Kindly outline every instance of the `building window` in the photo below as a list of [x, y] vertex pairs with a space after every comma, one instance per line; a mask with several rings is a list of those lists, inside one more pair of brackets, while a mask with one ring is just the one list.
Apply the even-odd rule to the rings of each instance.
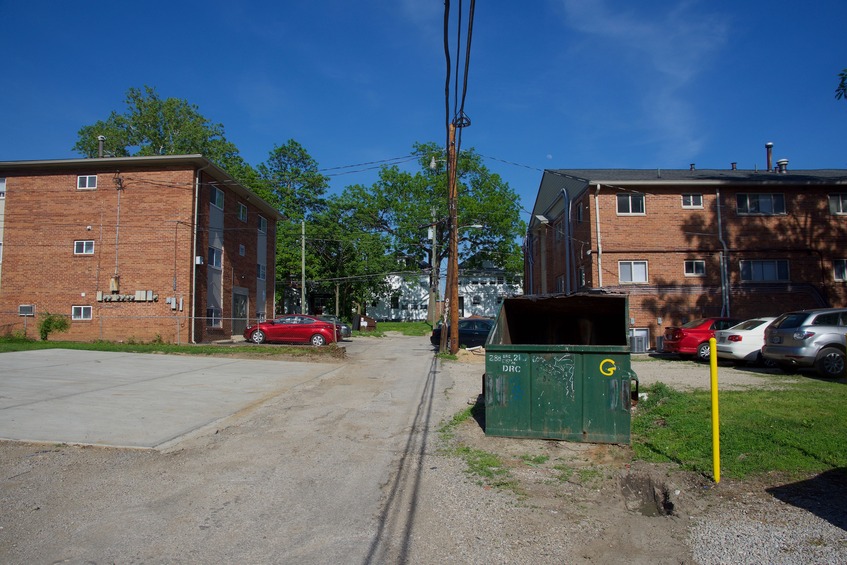
[[703, 209], [703, 198], [702, 194], [682, 194], [682, 208], [690, 208]]
[[246, 255], [246, 249], [245, 245], [241, 244], [239, 246], [239, 255], [243, 257], [244, 256]]
[[5, 199], [6, 195], [6, 179], [4, 178], [0, 178], [0, 199]]
[[265, 217], [259, 216], [258, 231], [261, 233], [267, 233], [267, 221]]
[[644, 215], [645, 212], [644, 194], [629, 193], [617, 194], [617, 211], [618, 215]]
[[222, 266], [222, 250], [214, 247], [209, 247], [208, 258], [208, 266], [220, 269]]
[[578, 270], [578, 283], [580, 288], [585, 287], [586, 285], [586, 278], [585, 267], [579, 267]]
[[565, 277], [566, 276], [562, 275], [556, 278], [556, 292], [559, 293], [564, 293], [565, 291]]
[[394, 309], [399, 309], [400, 307], [400, 296], [399, 294], [395, 294], [391, 296], [391, 308]]
[[261, 264], [257, 264], [257, 278], [261, 280], [265, 280], [266, 278], [266, 266]]
[[224, 209], [224, 195], [222, 190], [212, 185], [211, 190], [211, 195], [210, 204], [222, 210]]
[[847, 214], [847, 194], [842, 193], [840, 194], [831, 194], [828, 196], [829, 200], [829, 206], [831, 214], [842, 215]]
[[97, 188], [97, 175], [79, 175], [77, 182], [77, 189], [82, 190], [92, 190]]
[[582, 202], [580, 202], [576, 204], [575, 210], [576, 222], [578, 223], [582, 223], [583, 221], [583, 207]]
[[215, 307], [208, 307], [206, 311], [206, 323], [207, 327], [222, 327], [222, 309]]
[[74, 255], [94, 255], [94, 240], [79, 240], [74, 242]]
[[688, 277], [705, 276], [705, 260], [686, 260], [684, 263], [684, 275]]
[[743, 215], [782, 215], [786, 214], [784, 195], [779, 193], [769, 193], [765, 194], [739, 194], [736, 196], [737, 200], [737, 213]]
[[243, 222], [247, 222], [247, 207], [246, 205], [242, 203], [238, 203], [238, 219]]
[[481, 296], [477, 295], [474, 295], [472, 298], [472, 304], [475, 305], [480, 305], [482, 304], [482, 300]]
[[646, 283], [648, 279], [647, 276], [647, 261], [619, 261], [619, 282], [623, 284], [626, 283]]
[[92, 306], [72, 306], [72, 320], [92, 320]]
[[0, 264], [2, 264], [3, 247], [3, 243], [1, 240], [0, 242]]
[[559, 221], [554, 224], [554, 242], [558, 242], [563, 240], [563, 221]]
[[741, 280], [745, 282], [758, 282], [789, 281], [789, 264], [787, 260], [751, 260], [747, 261], [741, 261]]
[[834, 280], [843, 282], [847, 280], [847, 259], [837, 259], [833, 261], [834, 275]]

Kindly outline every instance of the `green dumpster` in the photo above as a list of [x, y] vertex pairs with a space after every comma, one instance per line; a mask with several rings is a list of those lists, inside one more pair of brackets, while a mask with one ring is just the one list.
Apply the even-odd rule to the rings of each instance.
[[637, 377], [631, 369], [628, 339], [628, 303], [626, 295], [598, 294], [576, 294], [565, 296], [538, 297], [534, 296], [505, 299], [485, 346], [486, 360], [484, 387], [486, 435], [512, 437], [540, 438], [605, 443], [629, 443], [633, 381], [637, 390]]

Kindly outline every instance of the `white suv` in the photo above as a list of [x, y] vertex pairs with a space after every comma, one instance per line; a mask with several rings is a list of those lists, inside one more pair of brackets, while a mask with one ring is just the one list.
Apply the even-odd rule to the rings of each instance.
[[845, 350], [847, 350], [847, 309], [835, 309], [831, 308], [790, 312], [780, 316], [766, 328], [762, 353], [763, 357], [774, 362], [783, 370], [789, 372], [797, 368], [814, 367], [821, 376], [832, 378], [843, 376], [845, 369]]

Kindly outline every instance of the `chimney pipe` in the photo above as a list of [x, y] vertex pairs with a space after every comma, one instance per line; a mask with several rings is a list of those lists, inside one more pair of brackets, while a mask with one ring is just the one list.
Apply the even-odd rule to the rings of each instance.
[[735, 171], [736, 169], [737, 171], [737, 164], [736, 162], [732, 162], [731, 165], [731, 170]]
[[104, 155], [104, 148], [105, 136], [101, 135], [99, 135], [97, 139], [98, 139], [98, 157], [103, 159]]
[[767, 171], [771, 172], [773, 169], [772, 155], [773, 156], [772, 150], [774, 144], [771, 142], [767, 142], [765, 145], [766, 149], [766, 153]]
[[695, 171], [695, 163], [691, 163], [690, 166], [690, 171]]
[[777, 161], [778, 172], [782, 174], [786, 174], [787, 173], [788, 159], [783, 158]]

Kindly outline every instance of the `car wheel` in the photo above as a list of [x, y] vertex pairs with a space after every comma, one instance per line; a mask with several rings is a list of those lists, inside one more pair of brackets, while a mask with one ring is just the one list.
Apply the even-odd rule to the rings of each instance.
[[845, 368], [845, 356], [843, 352], [833, 347], [825, 347], [818, 355], [815, 362], [815, 368], [821, 376], [828, 378], [835, 378], [843, 375]]
[[711, 352], [710, 344], [708, 342], [704, 342], [698, 346], [697, 351], [697, 358], [701, 361], [709, 361]]
[[263, 344], [266, 340], [266, 336], [262, 330], [256, 330], [251, 334], [250, 339], [253, 343], [258, 344]]
[[313, 346], [322, 346], [326, 344], [326, 340], [323, 336], [319, 334], [316, 334], [312, 336], [310, 341]]

